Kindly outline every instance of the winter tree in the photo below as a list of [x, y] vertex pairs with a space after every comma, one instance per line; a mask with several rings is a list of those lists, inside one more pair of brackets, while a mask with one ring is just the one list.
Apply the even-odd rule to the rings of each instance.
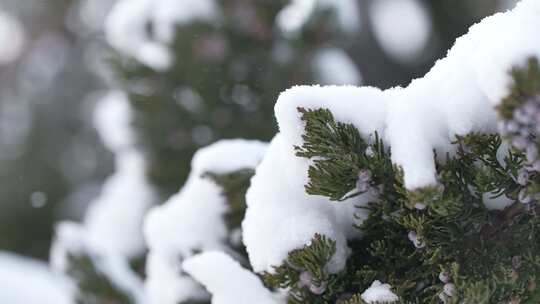
[[[150, 69], [138, 66], [120, 69], [133, 81], [145, 74], [143, 82], [134, 81], [130, 94], [114, 92], [101, 102], [95, 117], [103, 140], [116, 156], [117, 172], [110, 178], [101, 197], [97, 198], [82, 224], [64, 223], [59, 226], [52, 263], [75, 280], [78, 303], [213, 303], [217, 304], [284, 303], [538, 303], [540, 268], [539, 209], [540, 167], [538, 134], [540, 120], [540, 40], [535, 39], [540, 23], [540, 3], [535, 0], [523, 0], [514, 10], [490, 16], [472, 27], [425, 76], [412, 81], [408, 86], [382, 90], [372, 87], [340, 86], [295, 86], [281, 93], [273, 109], [279, 130], [269, 143], [251, 140], [221, 140], [198, 151], [191, 160], [191, 172], [180, 191], [158, 206], [150, 207], [159, 196], [151, 185], [159, 175], [146, 175], [144, 168], [153, 167], [156, 160], [170, 166], [156, 151], [147, 151], [153, 133], [146, 129], [166, 127], [144, 125], [145, 97], [172, 93], [165, 87], [155, 87], [162, 73], [176, 73], [168, 64], [196, 64], [196, 60], [182, 61], [186, 56], [171, 57], [164, 45], [175, 40], [139, 41], [128, 49], [142, 62], [151, 56]], [[193, 39], [211, 39], [188, 44], [212, 46], [199, 55], [225, 56], [224, 39], [206, 33]], [[202, 4], [181, 21], [201, 20], [216, 12]], [[184, 87], [180, 97], [210, 100]], [[264, 29], [251, 24], [248, 28], [262, 35]], [[151, 30], [159, 33], [159, 22], [151, 25]], [[212, 26], [195, 23], [204, 29]]]
[[[159, 223], [169, 222], [172, 230], [178, 219], [169, 212], [185, 217], [184, 229], [188, 235], [194, 228], [204, 234], [193, 233], [193, 240], [181, 239], [186, 248], [181, 253], [187, 258], [202, 247], [222, 249], [228, 246], [249, 265], [241, 237], [240, 225], [244, 217], [245, 206], [244, 195], [255, 167], [262, 158], [264, 144], [257, 141], [218, 143], [196, 154], [191, 165], [192, 171], [182, 192], [168, 199], [167, 211], [152, 210], [146, 215], [148, 208], [176, 192], [184, 180], [193, 150], [218, 137], [245, 136], [255, 138], [270, 138], [274, 128], [272, 111], [273, 101], [280, 91], [296, 83], [360, 84], [361, 75], [344, 50], [326, 45], [347, 45], [345, 38], [358, 27], [355, 2], [349, 0], [337, 5], [327, 1], [301, 9], [305, 14], [297, 24], [286, 23], [302, 3], [283, 1], [188, 1], [181, 3], [125, 0], [118, 2], [113, 8], [105, 24], [107, 39], [117, 53], [111, 62], [118, 76], [120, 90], [111, 91], [97, 106], [94, 123], [105, 145], [114, 153], [116, 171], [105, 183], [101, 195], [92, 202], [82, 223], [62, 222], [57, 225], [56, 237], [51, 250], [51, 263], [54, 269], [71, 277], [77, 286], [75, 298], [82, 303], [113, 303], [178, 302], [208, 299], [208, 293], [189, 276], [176, 277], [178, 252], [167, 247], [171, 241], [161, 235], [162, 228]], [[198, 211], [190, 211], [184, 202], [192, 200], [200, 191], [209, 192], [207, 197], [197, 199], [201, 202]], [[237, 165], [225, 163], [241, 153], [253, 153]], [[222, 191], [227, 195], [232, 212], [223, 206]], [[215, 213], [207, 215], [210, 221], [200, 221], [202, 214], [215, 209]], [[226, 243], [222, 239], [230, 233], [235, 234]], [[219, 225], [220, 217], [226, 217], [226, 222]], [[179, 292], [177, 285], [183, 286], [185, 293]], [[187, 190], [187, 184], [193, 184], [195, 189]]]
[[[145, 159], [145, 170], [162, 203], [184, 183], [189, 171], [189, 162], [195, 149], [221, 138], [245, 137], [269, 141], [275, 130], [272, 108], [280, 92], [297, 84], [356, 84], [362, 83], [382, 88], [405, 84], [427, 72], [435, 59], [440, 57], [470, 25], [495, 11], [509, 8], [517, 0], [439, 1], [405, 0], [378, 0], [332, 1], [324, 0], [242, 1], [216, 0], [209, 5], [197, 0], [165, 1], [125, 1], [114, 10], [103, 34], [104, 19], [118, 0], [0, 0], [0, 72], [2, 79], [0, 86], [0, 206], [0, 249], [40, 259], [47, 259], [54, 223], [60, 219], [82, 220], [87, 206], [100, 192], [105, 177], [113, 172], [113, 155], [100, 143], [92, 124], [92, 109], [108, 88], [126, 90], [135, 109], [137, 141]], [[164, 58], [169, 58], [169, 69], [158, 69]], [[107, 44], [111, 44], [117, 53], [112, 59]], [[218, 13], [205, 15], [209, 8]], [[217, 90], [222, 88], [219, 99], [215, 98]], [[117, 78], [111, 72], [111, 65], [115, 69]]]

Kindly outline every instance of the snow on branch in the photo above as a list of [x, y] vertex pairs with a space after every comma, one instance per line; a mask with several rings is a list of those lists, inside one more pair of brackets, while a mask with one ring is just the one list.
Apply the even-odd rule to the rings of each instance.
[[278, 295], [272, 293], [264, 286], [256, 275], [240, 266], [238, 262], [222, 252], [214, 251], [209, 251], [190, 258], [183, 262], [182, 266], [185, 271], [198, 281], [202, 283], [212, 295], [212, 304], [249, 304], [253, 303], [262, 304], [276, 304], [285, 303], [283, 298]]
[[283, 264], [288, 253], [307, 244], [317, 232], [336, 241], [336, 252], [326, 267], [331, 273], [343, 269], [350, 250], [346, 243], [352, 236], [350, 231], [355, 220], [353, 214], [360, 212], [360, 216], [366, 216], [354, 206], [364, 206], [376, 193], [361, 193], [339, 204], [332, 204], [324, 196], [311, 196], [305, 193], [304, 186], [308, 184], [309, 167], [317, 160], [296, 157], [295, 148], [304, 145], [305, 123], [300, 110], [328, 109], [337, 121], [355, 126], [366, 143], [373, 143], [375, 139], [369, 136], [376, 132], [392, 150], [392, 162], [403, 170], [406, 190], [424, 188], [437, 189], [438, 181], [433, 152], [442, 155], [456, 152], [452, 143], [458, 135], [465, 135], [474, 132], [496, 132], [497, 118], [495, 107], [509, 93], [512, 82], [510, 71], [513, 67], [526, 65], [528, 59], [534, 56], [540, 58], [540, 42], [537, 32], [540, 27], [540, 2], [533, 0], [523, 0], [513, 11], [489, 17], [470, 28], [469, 33], [458, 39], [446, 58], [439, 60], [425, 77], [414, 80], [405, 88], [398, 87], [382, 91], [371, 87], [335, 86], [296, 86], [282, 93], [275, 106], [275, 112], [280, 131], [273, 140], [264, 159], [257, 169], [246, 197], [248, 207], [243, 225], [243, 236], [253, 269], [257, 272], [266, 271], [273, 273], [274, 267]]
[[90, 203], [83, 223], [62, 222], [57, 226], [55, 239], [51, 249], [51, 265], [60, 272], [68, 273], [75, 267], [74, 263], [83, 261], [77, 258], [87, 258], [99, 272], [103, 272], [112, 284], [130, 294], [138, 302], [143, 302], [142, 283], [129, 266], [129, 260], [139, 257], [145, 250], [142, 228], [143, 217], [148, 209], [157, 200], [157, 196], [146, 177], [145, 162], [142, 155], [136, 148], [135, 136], [131, 127], [132, 118], [131, 109], [125, 93], [113, 90], [103, 98], [97, 105], [94, 118], [95, 125], [106, 146], [114, 152], [116, 171], [106, 181], [99, 196]]
[[405, 174], [405, 185], [409, 190], [437, 183], [433, 158], [433, 150], [443, 153], [451, 150], [450, 143], [456, 135], [463, 135], [474, 131], [483, 132], [496, 130], [496, 114], [494, 107], [508, 94], [512, 79], [509, 73], [512, 67], [525, 65], [528, 58], [535, 56], [540, 57], [540, 39], [535, 39], [540, 23], [540, 2], [532, 0], [524, 0], [512, 11], [494, 15], [471, 27], [469, 33], [458, 39], [445, 58], [438, 61], [424, 77], [414, 80], [405, 88], [398, 87], [383, 91], [374, 88], [301, 86], [291, 88], [280, 95], [275, 108], [276, 115], [280, 130], [290, 147], [302, 144], [303, 124], [296, 108], [327, 108], [334, 114], [337, 120], [354, 124], [364, 136], [377, 130], [381, 136], [393, 149], [393, 162], [403, 167]]
[[44, 303], [67, 304], [72, 303], [71, 299], [73, 291], [73, 287], [67, 279], [60, 275], [52, 273], [46, 264], [26, 258], [21, 257], [11, 254], [0, 252], [0, 303], [13, 303], [38, 304]]
[[180, 192], [173, 196], [161, 206], [153, 208], [146, 217], [144, 231], [149, 250], [147, 272], [146, 289], [150, 303], [170, 304], [190, 300], [204, 299], [208, 297], [203, 288], [199, 286], [189, 277], [181, 274], [181, 262], [195, 253], [211, 250], [218, 250], [225, 251], [240, 257], [234, 253], [229, 243], [229, 234], [234, 232], [228, 230], [225, 219], [226, 214], [230, 208], [222, 188], [206, 173], [221, 174], [248, 168], [254, 168], [260, 161], [266, 151], [266, 144], [258, 141], [230, 140], [223, 140], [198, 151], [193, 158], [190, 176]]

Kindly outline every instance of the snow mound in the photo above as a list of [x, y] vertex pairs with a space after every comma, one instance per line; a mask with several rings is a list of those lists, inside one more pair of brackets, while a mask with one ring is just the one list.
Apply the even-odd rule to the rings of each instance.
[[4, 252], [0, 252], [0, 303], [48, 304], [72, 304], [73, 288], [67, 279], [57, 274], [52, 273], [48, 268], [46, 264], [27, 258]]
[[323, 197], [307, 195], [304, 190], [304, 185], [307, 181], [308, 161], [296, 157], [292, 148], [287, 143], [285, 137], [279, 133], [272, 141], [265, 157], [257, 168], [249, 189], [246, 195], [247, 209], [245, 218], [242, 224], [243, 230], [243, 239], [248, 252], [251, 264], [256, 272], [266, 271], [273, 272], [273, 266], [281, 265], [291, 250], [301, 247], [312, 239], [315, 233], [324, 235], [336, 241], [336, 253], [328, 266], [329, 272], [337, 272], [343, 268], [350, 251], [346, 244], [346, 239], [353, 236], [353, 230], [354, 214], [360, 212], [354, 206], [366, 203], [372, 198], [367, 194], [336, 204]]
[[406, 88], [394, 88], [384, 91], [373, 88], [301, 86], [290, 89], [280, 95], [275, 108], [276, 115], [280, 130], [291, 146], [302, 144], [303, 127], [297, 107], [312, 108], [328, 108], [337, 120], [354, 124], [365, 135], [377, 131], [392, 148], [394, 162], [404, 168], [406, 188], [412, 189], [436, 183], [433, 155], [434, 149], [444, 153], [452, 150], [450, 142], [456, 134], [463, 135], [474, 131], [483, 132], [496, 130], [496, 114], [493, 107], [506, 95], [512, 82], [509, 72], [512, 67], [523, 65], [530, 56], [540, 57], [540, 39], [531, 39], [540, 26], [540, 1], [524, 0], [513, 11], [494, 15], [471, 27], [469, 33], [458, 39], [445, 58], [438, 61], [424, 77], [414, 80]]
[[[310, 160], [294, 156], [294, 147], [303, 145], [304, 124], [297, 109], [301, 107], [307, 109], [326, 108], [330, 110], [337, 121], [353, 124], [367, 141], [369, 135], [377, 131], [387, 145], [392, 148], [392, 161], [403, 168], [405, 187], [410, 190], [438, 184], [434, 160], [434, 149], [441, 155], [454, 152], [452, 142], [456, 135], [463, 135], [473, 132], [496, 132], [496, 113], [494, 108], [508, 92], [512, 79], [508, 73], [512, 67], [525, 64], [527, 59], [532, 56], [540, 57], [540, 39], [533, 38], [540, 27], [540, 0], [523, 0], [514, 10], [489, 17], [472, 27], [467, 34], [458, 39], [445, 58], [438, 61], [424, 77], [414, 80], [405, 88], [397, 87], [382, 91], [371, 87], [337, 86], [297, 86], [283, 92], [279, 97], [275, 106], [275, 113], [280, 131], [272, 141], [265, 157], [257, 169], [246, 197], [248, 207], [243, 224], [243, 237], [254, 271], [273, 271], [272, 266], [281, 265], [291, 250], [302, 248], [318, 232], [336, 241], [336, 253], [327, 268], [332, 272], [339, 271], [344, 267], [349, 250], [345, 241], [352, 236], [353, 213], [360, 211], [353, 205], [361, 205], [370, 199], [366, 194], [334, 205], [323, 197], [306, 195], [304, 188], [308, 181]], [[505, 202], [495, 202], [500, 205]]]
[[212, 180], [202, 175], [207, 172], [220, 174], [257, 166], [265, 153], [267, 144], [257, 141], [235, 140], [222, 140], [198, 151], [193, 158], [191, 171], [187, 181], [179, 193], [174, 195], [162, 205], [154, 208], [147, 215], [144, 227], [144, 233], [150, 251], [147, 272], [146, 290], [152, 303], [177, 303], [188, 299], [205, 297], [205, 292], [191, 278], [179, 275], [181, 271], [181, 260], [190, 257], [196, 252], [211, 250], [228, 250], [226, 243], [228, 232], [223, 217], [228, 209], [226, 199], [222, 194], [222, 189]]
[[372, 284], [368, 289], [364, 291], [361, 295], [362, 300], [368, 303], [389, 303], [396, 302], [399, 300], [398, 296], [394, 294], [391, 290], [391, 286], [388, 284], [383, 284], [377, 280], [372, 283]]
[[224, 253], [216, 251], [210, 251], [195, 256], [188, 259], [183, 263], [183, 269], [198, 281], [202, 283], [213, 296], [212, 301], [213, 304], [250, 304], [254, 303], [261, 304], [275, 304], [284, 303], [284, 301], [264, 287], [259, 278], [251, 272], [241, 267], [239, 263]]

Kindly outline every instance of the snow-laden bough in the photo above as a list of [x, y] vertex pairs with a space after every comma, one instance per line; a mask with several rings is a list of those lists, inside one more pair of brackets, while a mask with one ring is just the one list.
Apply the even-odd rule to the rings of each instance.
[[523, 0], [514, 10], [494, 15], [471, 27], [467, 34], [458, 39], [445, 58], [438, 61], [424, 77], [414, 80], [406, 87], [398, 87], [385, 90], [369, 87], [337, 86], [296, 86], [282, 93], [276, 103], [275, 112], [280, 131], [271, 143], [267, 153], [257, 170], [246, 198], [248, 207], [243, 225], [243, 238], [254, 270], [273, 272], [273, 266], [281, 265], [291, 250], [300, 248], [309, 242], [316, 232], [325, 235], [336, 241], [336, 253], [328, 266], [329, 272], [337, 272], [343, 268], [348, 254], [347, 239], [351, 238], [350, 229], [355, 211], [354, 205], [362, 205], [370, 199], [365, 194], [338, 204], [331, 204], [326, 198], [306, 195], [304, 188], [308, 181], [307, 173], [311, 161], [294, 155], [295, 147], [303, 145], [304, 123], [297, 108], [314, 109], [325, 108], [331, 111], [337, 121], [353, 124], [367, 141], [369, 135], [377, 132], [392, 151], [392, 162], [403, 169], [405, 187], [410, 191], [438, 184], [433, 151], [440, 155], [454, 152], [451, 143], [456, 135], [464, 135], [473, 132], [497, 132], [495, 107], [509, 92], [513, 80], [509, 73], [512, 67], [523, 66], [531, 56], [540, 58], [540, 39], [536, 39], [540, 23], [540, 2], [535, 0]]
[[212, 180], [204, 175], [208, 173], [221, 174], [247, 168], [254, 168], [261, 160], [266, 150], [267, 144], [257, 141], [235, 140], [222, 140], [198, 151], [193, 158], [191, 171], [187, 181], [179, 193], [174, 195], [162, 205], [154, 208], [147, 215], [144, 227], [144, 233], [149, 249], [147, 268], [147, 278], [145, 282], [145, 290], [150, 303], [171, 304], [189, 300], [199, 300], [208, 298], [207, 292], [190, 277], [181, 274], [182, 270], [181, 262], [195, 253], [216, 250], [231, 252], [232, 250], [227, 243], [228, 230], [224, 218], [225, 214], [229, 208], [226, 197], [222, 193], [223, 189]]
[[90, 203], [83, 223], [62, 222], [57, 226], [55, 239], [51, 248], [51, 265], [58, 271], [65, 273], [69, 271], [70, 265], [69, 257], [73, 255], [78, 256], [83, 255], [93, 259], [96, 264], [116, 285], [130, 294], [140, 303], [144, 303], [144, 296], [142, 292], [142, 282], [129, 267], [129, 260], [143, 254], [145, 247], [141, 228], [144, 216], [149, 207], [155, 203], [157, 196], [146, 177], [146, 166], [143, 155], [136, 149], [135, 135], [131, 126], [132, 120], [132, 114], [126, 94], [119, 91], [111, 91], [97, 104], [94, 116], [94, 123], [100, 136], [107, 147], [114, 152], [116, 171], [108, 178], [103, 186], [101, 194]]

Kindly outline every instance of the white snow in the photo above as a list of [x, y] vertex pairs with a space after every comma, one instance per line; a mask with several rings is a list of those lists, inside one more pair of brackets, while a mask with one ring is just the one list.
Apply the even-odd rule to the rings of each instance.
[[96, 106], [94, 121], [96, 127], [106, 146], [115, 153], [115, 173], [107, 179], [103, 186], [101, 194], [91, 202], [82, 224], [63, 222], [58, 225], [54, 242], [51, 249], [51, 263], [55, 269], [64, 272], [69, 268], [67, 258], [69, 254], [85, 254], [92, 258], [116, 285], [134, 295], [139, 302], [143, 302], [142, 283], [130, 269], [128, 263], [129, 259], [137, 257], [144, 252], [145, 246], [142, 231], [143, 218], [148, 208], [156, 202], [157, 196], [146, 177], [144, 156], [137, 150], [135, 136], [132, 126], [132, 113], [126, 94], [118, 91], [112, 91], [103, 98]]
[[[196, 21], [203, 21], [211, 23], [215, 23], [219, 16], [213, 0], [121, 0], [113, 8], [106, 19], [105, 30], [107, 41], [118, 51], [130, 56], [156, 70], [165, 70], [172, 64], [172, 55], [168, 47], [174, 37], [174, 30], [176, 25], [181, 25]], [[147, 33], [147, 23], [152, 23], [153, 31], [151, 36]]]
[[301, 145], [304, 132], [304, 125], [298, 112], [296, 107], [303, 107], [307, 109], [324, 108], [330, 109], [337, 120], [347, 123], [353, 123], [365, 137], [377, 130], [380, 134], [384, 131], [387, 106], [391, 98], [390, 94], [384, 94], [380, 89], [372, 87], [338, 86], [296, 86], [281, 93], [275, 106], [275, 112], [279, 127], [281, 133], [291, 145]]
[[93, 123], [106, 147], [115, 152], [119, 152], [126, 149], [130, 149], [135, 143], [135, 135], [130, 126], [132, 119], [132, 113], [130, 107], [129, 102], [125, 93], [121, 91], [111, 91], [104, 96], [96, 106], [93, 117]]
[[524, 0], [517, 4], [515, 9], [506, 13], [500, 13], [487, 18], [470, 29], [470, 36], [472, 36], [469, 47], [472, 51], [469, 57], [465, 57], [473, 67], [479, 87], [495, 105], [509, 93], [510, 78], [508, 72], [512, 66], [524, 63], [525, 59], [531, 56], [540, 57], [540, 39], [530, 38], [539, 36], [537, 32], [540, 25], [540, 1]]
[[291, 0], [289, 4], [280, 11], [276, 18], [277, 25], [287, 36], [295, 36], [308, 21], [311, 16], [316, 12], [320, 10], [324, 10], [328, 9], [333, 10], [337, 18], [340, 27], [347, 32], [352, 33], [356, 32], [360, 30], [360, 17], [358, 5], [355, 0]]
[[222, 189], [210, 179], [202, 176], [205, 172], [222, 173], [230, 172], [244, 168], [253, 168], [258, 164], [263, 155], [267, 145], [257, 141], [231, 140], [223, 140], [198, 151], [193, 157], [191, 173], [186, 183], [180, 192], [171, 197], [166, 203], [151, 210], [146, 218], [144, 231], [147, 243], [152, 251], [163, 251], [182, 256], [190, 256], [194, 250], [218, 249], [222, 247], [228, 231], [222, 218], [227, 209], [226, 199], [222, 194]]
[[151, 251], [147, 256], [146, 266], [147, 276], [144, 287], [144, 291], [146, 295], [148, 304], [172, 304], [181, 303], [190, 300], [198, 300], [202, 301], [207, 300], [209, 296], [202, 286], [195, 281], [190, 277], [182, 274], [181, 258], [173, 255], [166, 255], [162, 253]]
[[272, 266], [281, 265], [289, 252], [306, 244], [312, 239], [315, 233], [323, 234], [336, 241], [336, 254], [328, 266], [329, 272], [336, 272], [342, 269], [350, 251], [346, 244], [346, 238], [353, 236], [354, 229], [353, 225], [355, 212], [362, 213], [353, 206], [366, 202], [369, 198], [366, 194], [339, 204], [333, 203], [322, 197], [307, 195], [303, 189], [307, 181], [308, 161], [295, 157], [293, 148], [288, 143], [283, 134], [278, 134], [272, 141], [266, 155], [261, 164], [257, 168], [246, 196], [248, 208], [242, 225], [243, 229], [243, 239], [248, 252], [251, 264], [256, 272], [266, 271], [273, 272]]
[[104, 252], [113, 251], [127, 257], [134, 257], [142, 253], [145, 247], [142, 235], [142, 220], [148, 208], [158, 199], [146, 179], [145, 165], [141, 155], [134, 152], [115, 157], [117, 170], [104, 184], [101, 195], [92, 202], [87, 211], [84, 223], [88, 230], [88, 239], [92, 247]]
[[67, 272], [69, 268], [68, 254], [80, 254], [84, 252], [85, 245], [84, 244], [84, 228], [78, 224], [73, 222], [64, 221], [56, 225], [55, 232], [55, 238], [51, 246], [50, 253], [50, 266], [56, 271], [63, 273]]
[[285, 299], [281, 298], [264, 287], [259, 278], [251, 272], [245, 269], [236, 261], [224, 253], [216, 251], [209, 251], [190, 258], [183, 262], [182, 266], [185, 271], [198, 281], [201, 282], [212, 295], [212, 304], [274, 304], [285, 303]]
[[26, 35], [23, 26], [19, 21], [19, 20], [12, 16], [7, 13], [0, 10], [0, 65], [8, 64], [16, 60], [20, 56], [24, 49], [26, 42]]
[[73, 287], [65, 277], [52, 273], [44, 263], [5, 252], [0, 252], [0, 303], [13, 304], [19, 303], [30, 304], [68, 304], [72, 303], [72, 299]]
[[131, 258], [141, 254], [145, 247], [142, 235], [142, 223], [143, 217], [148, 209], [158, 198], [146, 177], [146, 166], [143, 155], [137, 150], [135, 136], [132, 126], [132, 112], [127, 97], [124, 92], [112, 91], [99, 102], [96, 108], [94, 121], [101, 137], [105, 143], [115, 154], [115, 163], [116, 171], [104, 184], [101, 195], [91, 203], [84, 220], [84, 224], [88, 233], [86, 237], [91, 247], [101, 252], [115, 252], [126, 257]]
[[355, 64], [345, 51], [338, 48], [323, 48], [316, 52], [313, 59], [313, 66], [315, 73], [317, 83], [324, 85], [358, 85], [361, 83], [362, 79], [361, 75]]
[[398, 296], [394, 294], [391, 290], [391, 286], [388, 284], [383, 284], [377, 280], [372, 283], [372, 284], [368, 289], [364, 291], [361, 295], [362, 300], [368, 303], [389, 303], [396, 302], [399, 300]]
[[[153, 208], [146, 216], [143, 229], [148, 248], [147, 279], [144, 285], [129, 269], [126, 260], [144, 250], [140, 229], [142, 217], [155, 198], [145, 178], [143, 158], [135, 147], [136, 141], [132, 130], [130, 108], [124, 93], [112, 92], [98, 107], [95, 122], [106, 145], [115, 153], [117, 170], [104, 186], [102, 194], [93, 202], [83, 224], [63, 223], [58, 226], [56, 240], [51, 251], [51, 263], [56, 269], [66, 271], [67, 253], [87, 253], [118, 286], [133, 293], [140, 303], [172, 304], [188, 300], [205, 300], [211, 296], [214, 304], [251, 303], [284, 303], [283, 299], [267, 290], [256, 277], [223, 252], [233, 254], [227, 244], [232, 232], [227, 230], [223, 217], [228, 208], [220, 187], [202, 174], [206, 172], [224, 173], [244, 168], [257, 168], [245, 199], [248, 206], [242, 226], [242, 237], [254, 272], [269, 271], [282, 264], [291, 250], [301, 248], [310, 242], [316, 232], [336, 241], [336, 253], [326, 268], [333, 273], [342, 270], [350, 251], [346, 241], [360, 235], [354, 227], [355, 215], [366, 216], [356, 207], [372, 200], [371, 194], [365, 194], [336, 204], [324, 197], [308, 195], [304, 190], [311, 161], [294, 155], [294, 146], [301, 145], [304, 126], [296, 108], [328, 108], [338, 121], [354, 124], [367, 141], [376, 130], [392, 149], [392, 161], [404, 169], [405, 186], [410, 190], [438, 183], [432, 151], [453, 153], [451, 142], [455, 135], [496, 130], [496, 114], [493, 108], [507, 94], [511, 79], [507, 73], [512, 66], [523, 64], [529, 56], [540, 56], [540, 39], [535, 39], [540, 23], [540, 0], [523, 0], [513, 11], [489, 17], [471, 28], [468, 34], [458, 39], [446, 58], [439, 60], [425, 77], [412, 81], [407, 87], [382, 90], [370, 87], [340, 86], [298, 86], [283, 92], [276, 103], [275, 112], [280, 131], [268, 146], [258, 141], [223, 140], [197, 152], [192, 161], [192, 171], [184, 187], [164, 204]], [[168, 64], [167, 55], [155, 57], [154, 53], [168, 54], [167, 45], [171, 37], [166, 25], [197, 19], [205, 20], [215, 12], [202, 1], [186, 11], [180, 9], [186, 1], [177, 7], [180, 11], [166, 9], [173, 1], [124, 0], [110, 16], [108, 37], [113, 45], [156, 68], [165, 68]], [[366, 303], [398, 301], [390, 285], [375, 281], [361, 296]], [[161, 31], [157, 26], [155, 42], [147, 37], [138, 20], [163, 20]], [[333, 62], [331, 69], [349, 65], [344, 57], [329, 49], [324, 60]], [[334, 76], [331, 81], [346, 83], [355, 77], [348, 70], [344, 75]], [[487, 203], [499, 207], [507, 203], [504, 198], [490, 199], [485, 195]], [[416, 32], [420, 26], [408, 26], [407, 31]], [[4, 271], [0, 255], [0, 274]]]
[[[437, 183], [433, 149], [443, 156], [446, 152], [453, 153], [455, 135], [463, 135], [472, 132], [496, 132], [496, 114], [493, 107], [506, 93], [511, 81], [508, 72], [512, 66], [524, 64], [526, 59], [532, 55], [540, 56], [540, 39], [531, 38], [540, 26], [540, 0], [523, 0], [514, 11], [487, 18], [479, 24], [472, 27], [468, 34], [458, 39], [446, 58], [438, 61], [429, 73], [404, 88], [394, 88], [383, 91], [369, 87], [339, 86], [299, 86], [291, 88], [280, 95], [275, 107], [275, 112], [280, 131], [272, 142], [265, 157], [257, 169], [246, 197], [248, 206], [243, 225], [243, 237], [254, 271], [273, 271], [272, 266], [281, 265], [291, 250], [301, 248], [317, 233], [323, 234], [335, 240], [337, 251], [327, 269], [332, 272], [339, 271], [344, 266], [348, 252], [346, 240], [352, 236], [353, 214], [359, 211], [352, 206], [364, 204], [368, 198], [365, 194], [346, 202], [332, 203], [323, 197], [306, 195], [303, 188], [308, 181], [307, 172], [311, 161], [294, 156], [294, 146], [302, 145], [304, 126], [297, 108], [301, 107], [309, 109], [328, 108], [338, 121], [354, 124], [366, 140], [371, 140], [368, 136], [376, 131], [392, 149], [392, 161], [403, 168], [406, 188], [411, 190]], [[494, 208], [503, 206], [506, 202], [501, 200], [486, 200]]]
[[540, 56], [540, 39], [531, 39], [535, 30], [540, 27], [540, 2], [528, 0], [521, 2], [514, 11], [489, 17], [471, 28], [468, 34], [458, 39], [446, 58], [438, 61], [425, 77], [414, 80], [405, 88], [395, 88], [384, 91], [372, 88], [302, 86], [290, 89], [281, 94], [275, 108], [280, 131], [292, 146], [301, 144], [303, 129], [296, 107], [330, 109], [338, 121], [354, 123], [364, 136], [377, 130], [392, 148], [394, 162], [402, 166], [405, 172], [405, 183], [408, 190], [436, 183], [432, 149], [437, 149], [442, 152], [452, 151], [450, 142], [457, 133], [461, 135], [476, 131], [496, 131], [496, 115], [493, 108], [508, 91], [511, 80], [508, 72], [512, 66], [524, 64], [526, 59], [533, 55]]
[[491, 210], [495, 209], [500, 210], [502, 210], [507, 207], [514, 203], [514, 200], [512, 200], [504, 195], [503, 195], [496, 197], [496, 193], [484, 193], [483, 196], [483, 200], [486, 207]]
[[91, 259], [98, 270], [103, 273], [110, 279], [113, 284], [133, 297], [136, 303], [145, 303], [144, 296], [142, 292], [142, 283], [137, 276], [131, 269], [126, 258], [120, 254], [110, 251], [105, 254], [93, 248], [91, 243], [87, 240], [88, 231], [85, 226], [77, 223], [64, 221], [57, 225], [55, 233], [55, 239], [51, 247], [50, 258], [50, 264], [53, 270], [58, 273], [66, 273], [70, 268], [68, 257], [71, 255], [75, 256], [84, 255]]
[[[116, 0], [81, 0], [74, 8], [73, 19], [80, 24], [79, 27], [83, 26], [82, 30], [97, 32], [102, 30], [106, 17], [111, 8], [115, 4]], [[68, 18], [66, 22], [71, 22]]]
[[150, 206], [157, 200], [157, 196], [146, 177], [146, 166], [143, 155], [136, 148], [136, 141], [134, 131], [132, 127], [132, 113], [126, 94], [118, 91], [112, 91], [101, 100], [96, 107], [94, 122], [105, 145], [115, 153], [115, 164], [116, 170], [112, 176], [108, 178], [103, 186], [101, 195], [96, 198], [90, 205], [85, 216], [84, 223], [86, 234], [85, 238], [91, 248], [103, 253], [112, 253], [119, 254], [127, 258], [134, 258], [143, 252], [145, 248], [144, 240], [142, 236], [142, 223], [143, 217]]
[[378, 0], [370, 2], [370, 18], [375, 36], [385, 53], [395, 59], [404, 62], [414, 61], [419, 55], [426, 45], [431, 34], [431, 30], [432, 26], [431, 21], [423, 5], [417, 0]]
[[198, 151], [193, 158], [191, 171], [187, 181], [181, 191], [173, 196], [164, 204], [151, 210], [146, 217], [144, 229], [146, 240], [150, 250], [149, 261], [147, 268], [146, 290], [149, 296], [150, 303], [158, 303], [162, 304], [177, 303], [195, 296], [203, 297], [202, 288], [196, 285], [190, 278], [180, 276], [181, 268], [179, 264], [181, 260], [191, 256], [197, 251], [218, 250], [228, 250], [226, 243], [229, 235], [223, 217], [228, 208], [226, 200], [222, 193], [222, 189], [210, 179], [202, 176], [205, 172], [225, 173], [245, 168], [254, 168], [263, 156], [266, 149], [266, 144], [258, 141], [232, 140], [222, 140]]

